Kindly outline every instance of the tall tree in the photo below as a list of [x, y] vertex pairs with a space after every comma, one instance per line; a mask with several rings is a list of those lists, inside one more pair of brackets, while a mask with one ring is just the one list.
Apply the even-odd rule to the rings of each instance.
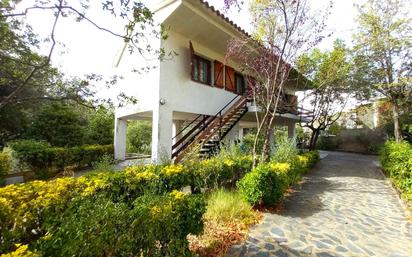
[[[128, 47], [129, 52], [136, 52], [142, 55], [148, 54], [152, 57], [162, 58], [167, 54], [161, 49], [155, 49], [145, 43], [148, 36], [162, 37], [166, 37], [162, 29], [156, 30], [154, 27], [153, 15], [147, 7], [140, 1], [112, 1], [100, 0], [102, 11], [102, 15], [111, 15], [115, 17], [119, 17], [120, 21], [124, 23], [124, 30], [120, 32], [113, 31], [100, 25], [95, 21], [88, 17], [87, 13], [90, 4], [90, 0], [80, 1], [56, 0], [36, 0], [21, 11], [19, 11], [20, 0], [1, 0], [0, 5], [1, 41], [0, 48], [2, 48], [0, 60], [6, 62], [7, 67], [18, 65], [20, 70], [17, 72], [1, 73], [0, 82], [3, 89], [4, 85], [3, 76], [5, 73], [7, 81], [13, 84], [3, 91], [0, 97], [0, 110], [4, 108], [11, 103], [21, 103], [19, 99], [28, 88], [38, 84], [39, 77], [43, 77], [48, 75], [52, 69], [50, 63], [58, 41], [56, 37], [56, 32], [59, 28], [59, 23], [61, 19], [72, 19], [77, 22], [86, 22], [93, 26], [94, 28], [124, 40]], [[51, 28], [47, 40], [49, 43], [49, 48], [48, 53], [44, 56], [38, 55], [30, 51], [38, 46], [39, 41], [34, 35], [31, 30], [25, 23], [25, 19], [28, 14], [35, 10], [42, 11], [46, 13], [52, 13], [54, 17], [50, 24]], [[83, 93], [91, 93], [87, 88], [89, 82], [77, 84], [79, 92], [85, 89]], [[119, 95], [122, 99], [131, 100], [123, 92]], [[58, 83], [54, 83], [48, 88], [52, 88]], [[5, 45], [11, 46], [9, 48], [3, 49]], [[26, 55], [28, 51], [31, 55]]]
[[[298, 55], [321, 40], [324, 26], [324, 17], [320, 15], [318, 20], [310, 15], [306, 0], [298, 0], [294, 1], [284, 0], [271, 1], [267, 0], [260, 1], [254, 0], [251, 4], [252, 23], [254, 31], [252, 37], [247, 37], [232, 40], [228, 45], [227, 58], [236, 62], [245, 74], [249, 75], [247, 81], [251, 89], [250, 94], [259, 110], [256, 114], [258, 126], [253, 149], [253, 153], [256, 160], [259, 137], [263, 136], [262, 155], [262, 160], [266, 160], [270, 154], [270, 138], [273, 133], [274, 123], [281, 105], [286, 104], [282, 102], [286, 85], [292, 86], [301, 78], [295, 71], [292, 65], [296, 62]], [[236, 4], [236, 1], [226, 1], [227, 5]]]
[[309, 146], [310, 149], [315, 149], [320, 133], [337, 121], [341, 115], [343, 110], [346, 105], [347, 101], [351, 96], [351, 77], [350, 79], [351, 66], [349, 58], [348, 50], [341, 41], [335, 41], [333, 50], [323, 52], [319, 49], [315, 49], [311, 52], [303, 55], [299, 58], [298, 65], [299, 70], [312, 80], [312, 89], [306, 92], [304, 102], [306, 101], [309, 113], [307, 120], [303, 121], [301, 125], [308, 128], [312, 131]]
[[356, 70], [355, 75], [355, 84], [364, 91], [361, 93], [375, 94], [386, 97], [392, 106], [392, 115], [394, 126], [394, 133], [396, 141], [402, 140], [401, 130], [400, 117], [402, 107], [406, 105], [410, 105], [412, 100], [412, 19], [407, 11], [411, 1], [399, 0], [368, 0], [366, 4], [358, 6], [359, 14], [357, 19], [358, 23], [358, 28], [354, 36], [354, 49], [355, 55], [354, 62]]

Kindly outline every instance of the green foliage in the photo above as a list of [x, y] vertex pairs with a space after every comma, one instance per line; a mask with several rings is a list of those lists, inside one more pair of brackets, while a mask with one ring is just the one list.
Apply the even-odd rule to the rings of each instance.
[[92, 113], [89, 122], [87, 129], [86, 136], [86, 142], [89, 144], [94, 144], [105, 145], [112, 144], [114, 139], [114, 115], [113, 110], [107, 109], [101, 106], [96, 112]]
[[397, 143], [392, 141], [388, 141], [381, 150], [380, 155], [380, 159], [383, 169], [402, 193], [405, 198], [410, 201], [412, 200], [412, 145], [406, 142]]
[[[135, 253], [155, 246], [158, 241], [162, 242], [162, 252], [146, 256], [161, 256], [170, 252], [170, 256], [181, 256], [187, 247], [186, 234], [191, 233], [195, 234], [200, 232], [202, 228], [201, 217], [205, 209], [203, 199], [198, 196], [187, 196], [177, 190], [170, 193], [172, 198], [156, 196], [151, 197], [143, 195], [154, 191], [151, 185], [159, 185], [164, 191], [158, 193], [166, 194], [165, 186], [161, 186], [161, 181], [157, 175], [148, 171], [134, 171], [128, 170], [124, 172], [92, 174], [78, 178], [64, 178], [48, 181], [36, 181], [0, 188], [0, 229], [2, 240], [0, 252], [6, 252], [14, 249], [14, 243], [34, 244], [47, 253], [57, 253], [63, 256], [77, 250], [87, 256], [114, 248], [125, 256], [130, 251]], [[121, 248], [131, 242], [126, 240], [132, 240], [136, 248]], [[114, 241], [110, 245], [106, 240], [110, 237]], [[117, 230], [125, 226], [130, 229]], [[129, 222], [130, 215], [134, 222]], [[96, 252], [97, 247], [102, 248]]]
[[80, 167], [91, 166], [102, 158], [105, 155], [113, 156], [113, 145], [90, 145], [67, 148], [59, 147], [52, 147], [48, 144], [42, 141], [26, 140], [19, 140], [9, 144], [9, 146], [12, 150], [12, 155], [14, 159], [18, 160], [19, 163], [28, 165], [30, 169], [40, 173], [52, 169], [63, 170], [67, 166], [73, 166]]
[[281, 163], [277, 162], [261, 163], [250, 172], [245, 175], [237, 184], [239, 191], [248, 202], [254, 205], [261, 205], [259, 204], [270, 205], [276, 203], [281, 199], [285, 190], [294, 183], [296, 183], [302, 174], [315, 164], [319, 159], [319, 153], [315, 151], [311, 151], [298, 156], [295, 159], [289, 160], [289, 163]]
[[[282, 196], [285, 187], [277, 173], [277, 167], [273, 167], [269, 164], [263, 163], [265, 164], [260, 164], [252, 170], [252, 171], [245, 175], [243, 179], [239, 181], [238, 188], [240, 192], [248, 202], [254, 205], [259, 204], [263, 204], [268, 205], [276, 203]], [[282, 163], [281, 166], [283, 172], [287, 172], [290, 168], [290, 164]]]
[[224, 223], [228, 224], [240, 222], [248, 224], [254, 221], [256, 216], [251, 206], [243, 197], [238, 191], [228, 191], [223, 189], [219, 189], [212, 192], [208, 197], [207, 210], [203, 217], [207, 220], [218, 223]]
[[83, 126], [87, 123], [76, 110], [68, 105], [55, 103], [44, 107], [37, 116], [31, 127], [30, 132], [31, 137], [49, 142], [53, 146], [61, 146], [59, 147], [82, 145], [84, 138], [84, 131]]
[[127, 151], [129, 152], [146, 154], [150, 154], [151, 148], [151, 138], [152, 140], [151, 134], [152, 130], [151, 123], [142, 121], [135, 121], [128, 124], [127, 135]]
[[295, 139], [290, 139], [286, 136], [280, 136], [282, 137], [278, 137], [276, 141], [276, 145], [273, 153], [271, 157], [271, 160], [275, 162], [286, 162], [291, 161], [297, 158], [298, 153], [298, 149], [296, 147], [296, 143]]
[[341, 132], [342, 128], [338, 123], [333, 123], [333, 124], [329, 126], [328, 131], [328, 133], [336, 136], [339, 136]]
[[50, 145], [44, 141], [26, 140], [18, 140], [20, 141], [15, 141], [9, 144], [9, 146], [12, 150], [13, 158], [17, 159], [22, 162], [29, 164], [32, 168], [37, 169], [42, 169], [47, 167], [49, 162], [49, 153]]
[[410, 106], [412, 91], [411, 84], [412, 80], [410, 72], [409, 66], [412, 61], [412, 56], [409, 51], [412, 47], [412, 20], [410, 17], [410, 1], [402, 0], [369, 0], [362, 5], [358, 5], [359, 14], [357, 18], [358, 24], [358, 28], [354, 34], [354, 77], [353, 84], [363, 98], [370, 98], [374, 96], [385, 96], [391, 104], [393, 112], [391, 116], [393, 120], [394, 124], [393, 130], [395, 138], [398, 142], [401, 140], [401, 130], [400, 117], [402, 113], [401, 108], [407, 110]]
[[234, 186], [238, 180], [242, 178], [253, 166], [253, 160], [251, 155], [243, 156], [240, 155], [235, 157], [223, 159], [224, 158], [216, 158], [208, 159], [196, 162], [191, 162], [186, 164], [186, 167], [190, 170], [191, 180], [191, 184], [192, 190], [196, 191], [205, 190], [209, 190], [219, 188], [223, 186]]
[[140, 256], [189, 256], [188, 243], [186, 237], [189, 233], [194, 234], [200, 233], [203, 228], [201, 217], [205, 211], [205, 204], [200, 196], [187, 196], [179, 192], [173, 192], [169, 195], [160, 196], [154, 195], [145, 195], [137, 198], [131, 203], [114, 201], [103, 195], [91, 198], [81, 198], [73, 202], [62, 214], [53, 216], [48, 219], [45, 228], [52, 237], [46, 237], [40, 240], [38, 249], [47, 256]]
[[[250, 130], [243, 138], [241, 143], [241, 147], [242, 151], [248, 154], [253, 154], [253, 149], [254, 141], [256, 137], [256, 129], [250, 129]], [[259, 155], [261, 154], [263, 146], [264, 140], [264, 139], [263, 135], [259, 135], [258, 142], [257, 140], [256, 154]]]
[[[64, 178], [48, 181], [36, 181], [0, 188], [0, 230], [2, 241], [0, 252], [8, 252], [16, 250], [15, 243], [29, 245], [30, 249], [36, 249], [45, 255], [66, 256], [81, 254], [83, 256], [107, 255], [126, 256], [143, 254], [145, 256], [189, 256], [186, 235], [201, 233], [203, 224], [201, 218], [205, 210], [205, 202], [201, 196], [189, 196], [177, 190], [190, 185], [197, 191], [233, 184], [252, 168], [252, 156], [243, 156], [241, 150], [227, 149], [215, 158], [198, 162], [190, 162], [184, 165], [151, 165], [130, 167], [121, 172], [94, 173], [78, 178]], [[244, 198], [253, 203], [263, 201], [270, 204], [280, 198], [285, 188], [296, 180], [291, 171], [301, 174], [315, 161], [316, 154], [309, 152], [298, 156], [295, 164], [270, 163], [260, 165], [245, 177], [239, 185], [244, 184], [241, 197], [245, 197], [245, 191], [254, 198]], [[237, 193], [217, 192], [211, 195], [209, 218], [237, 219], [251, 219], [250, 206], [243, 201]], [[63, 160], [67, 153], [66, 148], [53, 148]], [[256, 173], [259, 179], [253, 179]], [[251, 175], [252, 179], [246, 177]]]
[[[316, 48], [312, 52], [302, 55], [298, 61], [298, 69], [313, 82], [313, 88], [307, 94], [308, 103], [310, 103], [309, 111], [314, 114], [305, 124], [304, 126], [312, 130], [313, 135], [317, 134], [321, 131], [323, 131], [336, 122], [343, 110], [347, 102], [348, 97], [351, 97], [352, 91], [351, 76], [352, 66], [348, 49], [341, 40], [336, 40], [332, 51], [322, 51]], [[316, 145], [317, 135], [309, 143], [309, 148], [314, 149]]]
[[330, 136], [320, 136], [316, 146], [317, 149], [326, 150], [332, 151], [337, 149], [339, 145], [336, 137]]
[[114, 171], [114, 166], [113, 168], [114, 162], [113, 155], [105, 154], [102, 156], [101, 156], [99, 160], [94, 163], [93, 164], [93, 170], [96, 172], [103, 172]]
[[251, 170], [253, 164], [251, 156], [244, 156], [240, 151], [234, 152], [223, 150], [220, 154], [211, 159], [199, 160], [187, 160], [184, 164], [172, 165], [145, 165], [130, 167], [125, 170], [128, 173], [137, 174], [140, 176], [150, 178], [151, 183], [157, 184], [156, 188], [164, 190], [179, 189], [186, 186], [191, 186], [192, 192], [199, 192], [202, 190], [207, 190], [216, 189], [225, 186], [234, 186], [237, 181], [244, 176], [245, 173]]
[[5, 152], [0, 152], [0, 187], [4, 182], [4, 177], [11, 169], [11, 162], [9, 154]]
[[23, 245], [17, 244], [16, 246], [16, 250], [12, 252], [6, 254], [2, 254], [1, 257], [40, 257], [41, 255], [39, 253], [30, 251], [28, 248], [28, 245]]

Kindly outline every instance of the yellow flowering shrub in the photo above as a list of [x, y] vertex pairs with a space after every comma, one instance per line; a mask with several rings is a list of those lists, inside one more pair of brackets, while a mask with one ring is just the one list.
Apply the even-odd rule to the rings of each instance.
[[[122, 172], [91, 174], [77, 178], [61, 178], [49, 181], [36, 181], [0, 188], [0, 235], [3, 241], [0, 247], [0, 252], [7, 252], [15, 249], [15, 243], [29, 244], [34, 241], [44, 239], [47, 234], [42, 223], [50, 217], [59, 217], [75, 200], [84, 199], [92, 199], [101, 194], [117, 202], [126, 201], [133, 201], [143, 195], [170, 192], [168, 197], [179, 201], [186, 201], [187, 196], [178, 190], [186, 186], [191, 186], [196, 189], [210, 189], [238, 181], [247, 172], [252, 168], [252, 156], [238, 156], [226, 156], [222, 158], [213, 158], [183, 165], [141, 165], [127, 168]], [[158, 209], [153, 208], [150, 213], [158, 215]], [[49, 239], [55, 235], [48, 234]], [[184, 208], [179, 203], [178, 208]]]
[[306, 171], [318, 160], [319, 156], [318, 152], [307, 152], [289, 162], [277, 162], [261, 163], [250, 172], [245, 175], [237, 184], [238, 189], [245, 199], [252, 204], [273, 204], [281, 199], [286, 189], [298, 181], [302, 173]]
[[291, 167], [291, 164], [289, 163], [284, 163], [272, 162], [271, 164], [270, 162], [270, 167], [273, 171], [278, 172], [285, 173], [289, 171]]
[[299, 161], [301, 166], [306, 167], [309, 165], [309, 157], [301, 155], [298, 155], [298, 161]]
[[165, 166], [162, 170], [162, 173], [167, 176], [181, 175], [181, 173], [183, 173], [185, 171], [183, 165], [179, 164], [177, 165], [169, 165]]
[[27, 245], [16, 244], [17, 249], [15, 251], [5, 254], [0, 255], [0, 257], [39, 257], [40, 255], [29, 250]]
[[178, 200], [179, 200], [184, 198], [186, 194], [183, 192], [176, 190], [174, 190], [169, 194], [173, 197]]

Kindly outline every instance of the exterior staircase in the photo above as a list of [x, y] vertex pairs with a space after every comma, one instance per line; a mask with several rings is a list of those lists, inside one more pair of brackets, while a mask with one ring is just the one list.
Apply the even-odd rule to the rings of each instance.
[[206, 158], [210, 157], [218, 152], [222, 143], [222, 141], [231, 130], [248, 111], [247, 105], [248, 101], [246, 97], [238, 95], [227, 104], [214, 116], [200, 115], [182, 129], [174, 138], [175, 142], [172, 147], [172, 157], [175, 163], [182, 161], [189, 152], [195, 152], [201, 157]]

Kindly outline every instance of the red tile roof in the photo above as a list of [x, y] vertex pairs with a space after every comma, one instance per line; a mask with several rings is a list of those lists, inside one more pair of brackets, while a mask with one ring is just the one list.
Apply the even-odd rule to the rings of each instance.
[[213, 6], [206, 1], [204, 0], [199, 0], [201, 4], [212, 11], [217, 15], [228, 23], [240, 32], [244, 34], [245, 36], [250, 37], [251, 37], [251, 35], [238, 25], [231, 20], [221, 12]]

